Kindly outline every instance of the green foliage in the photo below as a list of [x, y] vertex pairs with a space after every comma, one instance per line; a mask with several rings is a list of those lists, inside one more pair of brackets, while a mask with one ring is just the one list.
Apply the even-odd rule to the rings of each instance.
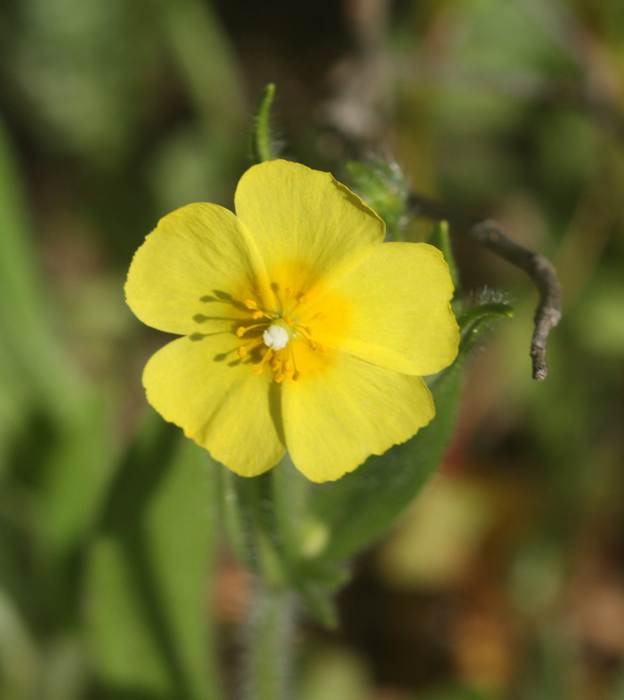
[[[335, 593], [349, 578], [349, 558], [379, 540], [434, 472], [452, 433], [465, 357], [495, 329], [500, 333], [484, 387], [470, 397], [477, 409], [460, 431], [460, 465], [448, 478], [481, 477], [503, 513], [486, 536], [488, 567], [475, 557], [469, 585], [444, 583], [443, 599], [490, 601], [481, 631], [511, 627], [511, 638], [489, 637], [487, 649], [505, 647], [502, 676], [472, 653], [470, 669], [458, 662], [465, 622], [453, 613], [433, 641], [445, 650], [433, 688], [419, 686], [413, 697], [430, 700], [491, 700], [515, 693], [531, 698], [624, 697], [619, 636], [620, 576], [622, 361], [624, 354], [621, 210], [624, 168], [620, 136], [623, 3], [460, 0], [398, 3], [380, 52], [393, 51], [389, 64], [419, 67], [387, 76], [395, 100], [390, 141], [418, 190], [434, 192], [468, 213], [502, 213], [529, 246], [554, 252], [565, 285], [566, 316], [549, 344], [551, 376], [538, 390], [528, 380], [528, 345], [534, 301], [519, 274], [515, 323], [497, 324], [513, 312], [506, 298], [492, 291], [472, 299], [464, 289], [453, 304], [462, 327], [461, 355], [455, 366], [430, 381], [439, 415], [412, 440], [333, 485], [312, 486], [286, 461], [271, 473], [250, 482], [224, 471], [157, 418], [133, 433], [142, 362], [155, 342], [129, 323], [116, 335], [104, 330], [96, 341], [108, 364], [85, 343], [86, 329], [67, 296], [81, 297], [81, 313], [97, 324], [106, 314], [94, 289], [114, 289], [105, 301], [124, 318], [121, 283], [130, 251], [162, 213], [191, 200], [231, 201], [232, 186], [245, 164], [246, 85], [264, 84], [266, 67], [285, 80], [283, 112], [295, 152], [338, 172], [348, 154], [332, 135], [316, 133], [300, 75], [325, 80], [329, 45], [314, 38], [300, 52], [306, 66], [278, 52], [254, 62], [258, 38], [232, 7], [196, 0], [124, 3], [71, 0], [20, 0], [0, 16], [0, 51], [4, 117], [0, 130], [0, 692], [2, 700], [218, 698], [214, 632], [209, 608], [218, 520], [247, 569], [267, 581], [278, 607], [263, 606], [257, 619], [257, 653], [247, 664], [261, 674], [279, 654], [280, 602], [295, 590], [307, 611], [325, 625], [336, 624]], [[386, 221], [390, 240], [402, 236], [407, 186], [394, 164], [358, 160], [347, 167], [352, 186]], [[375, 695], [370, 670], [382, 668], [378, 656], [312, 665], [304, 699]], [[463, 280], [515, 287], [515, 274], [463, 249]], [[256, 122], [256, 158], [276, 156], [269, 87]], [[454, 269], [449, 232], [440, 224], [431, 237]], [[561, 597], [566, 590], [575, 600], [573, 626]], [[214, 489], [223, 476], [223, 510], [214, 503]], [[405, 651], [425, 671], [421, 646]], [[460, 676], [480, 677], [493, 687], [487, 692]], [[299, 633], [301, 656], [309, 659], [309, 636]], [[238, 56], [228, 37], [245, 38]], [[512, 681], [505, 678], [505, 658], [512, 663]], [[484, 445], [479, 433], [493, 424]], [[423, 597], [415, 588], [405, 599]]]
[[206, 461], [203, 452], [189, 441], [181, 440], [176, 430], [152, 415], [126, 455], [110, 494], [96, 538], [91, 549], [87, 583], [88, 631], [98, 680], [111, 698], [134, 692], [148, 693], [150, 697], [177, 700], [205, 700], [219, 697], [216, 667], [211, 665], [210, 645], [212, 641], [206, 615], [216, 540], [214, 496], [215, 472]]
[[39, 661], [36, 645], [29, 633], [26, 626], [14, 604], [13, 600], [0, 587], [0, 697], [10, 700], [23, 700], [27, 698], [35, 699], [36, 685], [36, 673], [38, 669]]
[[[93, 387], [75, 370], [57, 336], [32, 245], [19, 178], [4, 132], [0, 131], [0, 322], [3, 339], [0, 379], [8, 420], [0, 441], [0, 476], [4, 481], [0, 497], [0, 696], [12, 700], [71, 700], [83, 697], [88, 684], [87, 667], [95, 665], [102, 688], [114, 695], [124, 687], [154, 690], [153, 698], [218, 698], [217, 670], [212, 664], [210, 629], [205, 616], [215, 538], [212, 480], [202, 451], [181, 440], [173, 429], [154, 418], [119, 462], [119, 450], [113, 437], [112, 398], [106, 386]], [[85, 584], [89, 607], [90, 661], [75, 627], [82, 620], [82, 610], [73, 599], [77, 591], [81, 602]], [[29, 632], [46, 630], [45, 646]], [[89, 561], [85, 579], [84, 560]]]
[[112, 428], [110, 397], [95, 394], [85, 398], [79, 410], [59, 426], [57, 434], [50, 442], [49, 450], [42, 458], [41, 468], [42, 472], [38, 506], [42, 545], [51, 558], [69, 556], [82, 546], [92, 531], [115, 469], [118, 450], [111, 441]]
[[[46, 410], [57, 416], [69, 409], [80, 388], [78, 376], [65, 355], [59, 343], [57, 330], [50, 321], [51, 314], [41, 280], [42, 276], [33, 243], [27, 212], [27, 205], [16, 163], [2, 122], [0, 121], [0, 240], [0, 331], [5, 362], [0, 377], [6, 382], [8, 395], [29, 393], [39, 401], [45, 402]], [[65, 396], [65, 401], [59, 401], [58, 396]]]
[[22, 100], [22, 108], [29, 114], [28, 125], [38, 140], [47, 147], [61, 153], [79, 155], [99, 164], [111, 165], [126, 155], [137, 135], [138, 124], [146, 105], [144, 98], [148, 87], [143, 74], [145, 63], [154, 61], [157, 56], [153, 24], [143, 22], [139, 3], [128, 4], [114, 0], [103, 5], [96, 0], [26, 0], [6, 12], [19, 29], [5, 38], [4, 45], [13, 49], [4, 57], [9, 69], [8, 79], [13, 91]]

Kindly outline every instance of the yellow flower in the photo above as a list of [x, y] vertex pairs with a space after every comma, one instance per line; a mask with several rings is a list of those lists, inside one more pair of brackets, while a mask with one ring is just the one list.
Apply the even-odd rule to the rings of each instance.
[[359, 466], [370, 454], [381, 454], [394, 444], [404, 442], [430, 421], [435, 413], [432, 398], [422, 376], [438, 372], [454, 360], [458, 346], [458, 328], [449, 304], [454, 290], [446, 263], [437, 248], [421, 243], [384, 243], [384, 222], [353, 193], [327, 173], [277, 159], [251, 167], [240, 179], [235, 196], [235, 214], [220, 206], [206, 203], [190, 204], [165, 216], [137, 251], [130, 266], [125, 292], [130, 309], [147, 325], [180, 336], [151, 356], [142, 375], [148, 401], [165, 419], [183, 428], [185, 434], [210, 452], [214, 458], [242, 476], [259, 475], [277, 464], [287, 449], [295, 466], [313, 482], [334, 480]]

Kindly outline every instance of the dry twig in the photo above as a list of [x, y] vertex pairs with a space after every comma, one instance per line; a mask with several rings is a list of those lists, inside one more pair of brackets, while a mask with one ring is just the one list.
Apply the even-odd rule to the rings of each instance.
[[468, 224], [459, 216], [434, 200], [412, 193], [409, 200], [410, 208], [415, 215], [436, 220], [448, 219], [455, 230], [463, 230], [472, 238], [513, 265], [523, 270], [533, 281], [539, 292], [539, 301], [534, 318], [534, 328], [530, 351], [533, 367], [533, 378], [538, 381], [545, 379], [548, 373], [546, 358], [547, 340], [551, 330], [557, 325], [561, 318], [561, 290], [554, 266], [545, 256], [522, 246], [511, 239], [497, 222], [490, 220], [484, 220], [474, 224]]

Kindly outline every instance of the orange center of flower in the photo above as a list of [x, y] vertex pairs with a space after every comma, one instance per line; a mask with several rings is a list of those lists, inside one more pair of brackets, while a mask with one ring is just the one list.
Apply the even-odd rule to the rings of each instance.
[[[256, 374], [271, 373], [274, 381], [280, 383], [286, 380], [296, 381], [317, 375], [330, 367], [349, 328], [352, 315], [351, 303], [345, 296], [313, 276], [301, 261], [273, 268], [269, 277], [273, 281], [260, 291], [248, 282], [241, 285], [234, 294], [219, 289], [199, 299], [204, 303], [224, 304], [231, 308], [231, 313], [226, 316], [211, 316], [196, 314], [193, 318], [199, 323], [211, 321], [228, 323], [229, 328], [216, 333], [232, 333], [236, 339], [235, 347], [214, 356], [215, 361], [226, 361], [229, 366], [246, 365]], [[191, 339], [199, 339], [207, 334], [199, 332], [191, 335]]]
[[324, 315], [323, 311], [317, 308], [311, 308], [305, 294], [299, 293], [293, 294], [287, 286], [282, 292], [277, 284], [272, 285], [276, 303], [273, 308], [262, 307], [259, 302], [251, 298], [243, 300], [243, 305], [249, 312], [249, 318], [241, 320], [235, 327], [236, 336], [247, 341], [236, 350], [242, 361], [249, 360], [254, 364], [253, 371], [260, 375], [267, 367], [272, 371], [274, 380], [278, 383], [288, 379], [296, 381], [300, 378], [302, 370], [309, 370], [314, 363], [309, 355], [315, 355], [318, 363], [328, 352], [314, 335], [315, 325], [318, 330]]

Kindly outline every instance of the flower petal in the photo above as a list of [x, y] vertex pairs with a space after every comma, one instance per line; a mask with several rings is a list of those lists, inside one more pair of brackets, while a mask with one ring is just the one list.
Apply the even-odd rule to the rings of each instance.
[[219, 333], [211, 335], [178, 338], [154, 354], [147, 363], [143, 375], [143, 382], [149, 403], [167, 420], [181, 427], [186, 436], [208, 450], [214, 458], [242, 476], [255, 476], [273, 467], [284, 454], [283, 442], [280, 438], [273, 415], [280, 410], [269, 374], [258, 376], [232, 352], [232, 335]]
[[350, 314], [348, 330], [333, 342], [329, 336], [320, 340], [374, 364], [401, 372], [421, 376], [435, 373], [452, 363], [458, 352], [459, 329], [450, 305], [453, 292], [453, 286], [447, 263], [438, 249], [425, 243], [385, 243], [376, 248], [356, 267], [335, 282], [335, 289], [349, 301]]
[[375, 366], [344, 353], [338, 353], [326, 371], [309, 377], [302, 375], [300, 380], [283, 383], [282, 412], [287, 448], [296, 467], [312, 481], [319, 482], [335, 480], [358, 466], [371, 454], [382, 454], [394, 444], [406, 441], [433, 418], [435, 410], [429, 389], [421, 378], [401, 374]]
[[292, 265], [296, 266], [302, 289], [309, 286], [323, 276], [356, 260], [373, 245], [382, 242], [384, 237], [384, 225], [380, 218], [346, 187], [334, 179], [330, 173], [313, 170], [300, 164], [281, 160], [272, 160], [253, 166], [244, 173], [238, 184], [235, 196], [235, 211], [254, 237], [273, 280], [279, 280], [282, 265], [292, 271]]
[[204, 330], [206, 325], [240, 316], [231, 298], [243, 296], [263, 279], [263, 269], [252, 239], [233, 213], [216, 204], [197, 203], [185, 206], [165, 216], [137, 251], [131, 263], [125, 288], [127, 303], [138, 318], [148, 325], [170, 333], [187, 334]]

